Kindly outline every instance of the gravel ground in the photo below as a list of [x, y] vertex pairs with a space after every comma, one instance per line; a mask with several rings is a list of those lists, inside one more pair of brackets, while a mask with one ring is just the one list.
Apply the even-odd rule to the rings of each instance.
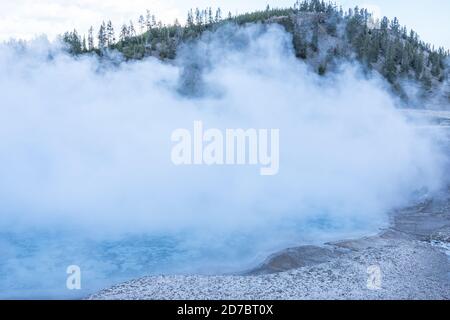
[[[450, 212], [450, 189], [440, 200], [428, 201], [421, 204], [395, 213], [392, 218], [393, 222], [392, 227], [376, 236], [327, 244], [321, 247], [307, 246], [287, 249], [271, 256], [258, 267], [241, 275], [227, 276], [165, 276], [147, 277], [127, 282], [102, 291], [89, 297], [88, 299], [147, 299], [218, 300], [291, 299], [295, 300], [306, 299], [450, 299]], [[380, 282], [375, 282], [375, 286], [368, 286], [370, 269], [374, 267], [380, 271]]]
[[[148, 277], [128, 282], [103, 291], [90, 297], [90, 299], [125, 299], [129, 300], [140, 299], [180, 299], [197, 300], [242, 299], [246, 300], [261, 299], [377, 299], [450, 299], [449, 267], [448, 258], [440, 249], [418, 241], [398, 240], [391, 245], [369, 248], [348, 254], [329, 262], [279, 273], [253, 276], [170, 276]], [[377, 265], [381, 271], [381, 289], [368, 289], [368, 266]]]

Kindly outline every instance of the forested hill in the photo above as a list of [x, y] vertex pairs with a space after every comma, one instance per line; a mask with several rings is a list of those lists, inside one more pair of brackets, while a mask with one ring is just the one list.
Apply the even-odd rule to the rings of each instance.
[[[387, 79], [396, 93], [406, 100], [416, 100], [417, 96], [436, 99], [447, 105], [450, 101], [450, 90], [448, 85], [449, 67], [449, 52], [443, 48], [435, 48], [421, 40], [417, 33], [401, 25], [397, 18], [391, 20], [386, 17], [376, 21], [366, 9], [357, 7], [346, 11], [332, 3], [328, 3], [318, 0], [306, 0], [297, 2], [292, 8], [282, 9], [273, 9], [268, 7], [264, 10], [234, 16], [230, 13], [224, 15], [220, 9], [214, 10], [210, 8], [203, 10], [196, 9], [189, 11], [186, 25], [182, 26], [178, 21], [171, 25], [162, 25], [149, 10], [145, 15], [141, 15], [136, 25], [131, 22], [118, 29], [117, 40], [112, 21], [102, 24], [98, 32], [91, 28], [87, 36], [82, 37], [75, 31], [64, 34], [63, 39], [68, 45], [68, 50], [75, 55], [94, 52], [102, 56], [107, 49], [116, 49], [127, 59], [141, 59], [148, 56], [154, 56], [163, 59], [175, 59], [180, 44], [199, 38], [205, 31], [213, 31], [226, 24], [244, 25], [249, 23], [280, 24], [293, 36], [293, 46], [297, 57], [305, 61], [316, 72], [321, 75], [334, 70], [341, 61], [358, 59], [368, 72], [375, 70]], [[410, 91], [414, 91], [414, 99], [411, 95]], [[415, 89], [409, 90], [412, 85]]]

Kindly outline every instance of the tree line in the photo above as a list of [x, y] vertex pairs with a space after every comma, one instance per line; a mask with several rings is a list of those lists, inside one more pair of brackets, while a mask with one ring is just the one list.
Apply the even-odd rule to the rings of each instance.
[[[367, 9], [357, 7], [345, 10], [333, 3], [319, 0], [298, 0], [292, 7], [283, 9], [266, 7], [262, 10], [236, 15], [229, 13], [224, 15], [220, 8], [191, 9], [187, 14], [186, 23], [182, 26], [177, 19], [173, 24], [166, 25], [159, 21], [148, 9], [145, 15], [140, 15], [135, 26], [132, 20], [127, 24], [122, 25], [117, 35], [111, 21], [103, 22], [95, 35], [93, 27], [89, 29], [87, 37], [79, 35], [76, 30], [63, 34], [63, 41], [68, 44], [68, 50], [75, 55], [90, 52], [94, 52], [100, 55], [107, 49], [114, 49], [120, 51], [126, 59], [140, 59], [147, 56], [154, 56], [164, 59], [175, 59], [178, 44], [200, 37], [206, 30], [214, 30], [226, 23], [240, 25], [248, 23], [280, 23], [293, 37], [293, 47], [298, 58], [311, 62], [319, 74], [325, 74], [340, 59], [356, 59], [366, 66], [368, 70], [376, 69], [395, 87], [399, 78], [410, 78], [420, 81], [426, 89], [431, 89], [435, 84], [448, 78], [448, 69], [446, 63], [450, 55], [449, 51], [442, 48], [435, 48], [421, 40], [416, 32], [401, 25], [397, 18], [390, 20], [386, 16], [377, 21]], [[334, 43], [331, 47], [328, 43]]]

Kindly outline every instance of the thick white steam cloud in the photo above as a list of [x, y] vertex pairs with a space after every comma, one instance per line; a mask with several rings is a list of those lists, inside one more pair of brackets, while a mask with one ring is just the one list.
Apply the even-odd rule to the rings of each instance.
[[[304, 63], [294, 57], [291, 36], [278, 26], [250, 26], [244, 28], [226, 27], [183, 49], [175, 63], [163, 63], [153, 58], [137, 62], [105, 63], [92, 56], [72, 57], [41, 38], [24, 46], [8, 44], [0, 47], [0, 229], [7, 232], [50, 229], [99, 238], [133, 234], [193, 234], [184, 241], [185, 247], [208, 246], [219, 251], [233, 250], [239, 240], [262, 253], [287, 245], [331, 240], [339, 236], [375, 230], [386, 223], [388, 210], [408, 203], [413, 193], [419, 190], [432, 191], [439, 187], [443, 160], [431, 137], [419, 131], [401, 115], [380, 79], [365, 79], [355, 65], [344, 65], [337, 74], [321, 77], [309, 71]], [[191, 129], [195, 120], [201, 120], [207, 128], [280, 128], [280, 170], [278, 176], [260, 176], [257, 166], [174, 166], [171, 161], [171, 132], [179, 127]]]

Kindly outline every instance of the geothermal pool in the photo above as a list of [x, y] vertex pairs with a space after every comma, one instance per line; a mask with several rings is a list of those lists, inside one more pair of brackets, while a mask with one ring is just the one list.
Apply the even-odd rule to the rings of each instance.
[[[196, 273], [217, 274], [242, 271], [261, 263], [269, 254], [286, 247], [321, 243], [375, 232], [387, 224], [389, 211], [417, 199], [416, 191], [428, 192], [440, 188], [444, 175], [444, 155], [433, 134], [426, 134], [396, 108], [396, 101], [378, 77], [369, 78], [355, 65], [344, 65], [328, 77], [318, 76], [294, 55], [291, 36], [280, 27], [253, 26], [228, 31], [192, 48], [205, 60], [199, 74], [184, 73], [192, 63], [191, 53], [170, 64], [151, 58], [128, 63], [119, 59], [114, 67], [92, 55], [75, 59], [53, 44], [38, 39], [26, 46], [0, 45], [0, 75], [1, 98], [0, 115], [0, 298], [78, 298], [127, 279], [153, 274]], [[241, 129], [257, 131], [272, 129], [279, 133], [279, 163], [271, 176], [261, 176], [259, 166], [175, 165], [171, 160], [173, 131], [189, 127], [201, 120], [206, 133]], [[67, 266], [78, 265], [81, 271], [81, 290], [66, 289]], [[199, 95], [183, 95], [179, 85], [191, 81], [199, 81]]]
[[[207, 234], [197, 235], [188, 233], [164, 235], [127, 235], [106, 239], [84, 238], [79, 235], [54, 231], [31, 231], [20, 233], [0, 232], [0, 298], [5, 299], [19, 298], [24, 299], [57, 299], [64, 298], [75, 299], [82, 298], [99, 290], [130, 279], [150, 275], [195, 273], [204, 274], [219, 274], [243, 271], [262, 262], [267, 255], [279, 249], [304, 243], [319, 243], [324, 240], [335, 240], [346, 235], [357, 236], [376, 231], [378, 226], [365, 224], [348, 226], [317, 221], [304, 222], [303, 227], [297, 226], [296, 232], [292, 228], [265, 230], [265, 235], [259, 234], [258, 230], [245, 234], [219, 235]], [[78, 265], [81, 270], [81, 290], [69, 290], [66, 286], [67, 277], [66, 270], [69, 265]], [[285, 232], [286, 237], [276, 237], [277, 232]], [[316, 232], [316, 239], [312, 238]]]

